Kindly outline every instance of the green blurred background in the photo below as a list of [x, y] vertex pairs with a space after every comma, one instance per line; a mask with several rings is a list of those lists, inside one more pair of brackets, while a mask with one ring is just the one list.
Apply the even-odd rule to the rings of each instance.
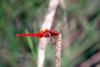
[[[61, 32], [63, 36], [62, 53], [62, 66], [60, 67], [100, 67], [100, 0], [65, 0], [66, 4], [66, 10], [65, 10], [60, 6], [58, 7], [55, 19], [55, 24], [53, 24], [53, 27]], [[22, 37], [16, 37], [15, 35], [18, 33], [34, 33], [39, 31], [40, 29], [46, 14], [48, 8], [49, 0], [0, 0], [0, 67], [36, 67], [37, 65], [37, 56], [38, 42], [38, 38]], [[46, 49], [46, 54], [45, 63], [44, 67], [54, 67], [54, 56], [55, 52], [54, 51], [54, 47], [51, 45], [54, 43], [49, 43]], [[67, 22], [66, 22], [63, 20], [64, 16], [67, 20]]]

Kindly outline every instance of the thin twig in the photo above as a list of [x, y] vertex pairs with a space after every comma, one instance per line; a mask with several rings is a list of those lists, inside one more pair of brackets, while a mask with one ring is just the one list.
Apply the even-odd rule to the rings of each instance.
[[61, 67], [61, 48], [62, 38], [61, 34], [57, 37], [56, 44], [56, 48], [55, 46], [56, 50], [56, 54], [55, 63], [55, 67]]

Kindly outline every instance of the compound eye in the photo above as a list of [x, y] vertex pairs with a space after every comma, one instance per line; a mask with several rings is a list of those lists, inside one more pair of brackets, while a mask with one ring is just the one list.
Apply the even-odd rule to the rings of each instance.
[[57, 36], [59, 34], [56, 30], [52, 30], [51, 33], [52, 36]]

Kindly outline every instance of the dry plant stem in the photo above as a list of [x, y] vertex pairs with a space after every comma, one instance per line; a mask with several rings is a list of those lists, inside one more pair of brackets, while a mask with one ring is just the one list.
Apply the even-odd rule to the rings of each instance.
[[[56, 9], [59, 3], [59, 0], [50, 0], [49, 6], [48, 9], [48, 13], [45, 18], [44, 23], [42, 25], [41, 30], [45, 30], [46, 29], [50, 30], [51, 27], [53, 23], [54, 18], [56, 11]], [[39, 44], [38, 49], [38, 63], [37, 67], [43, 67], [45, 56], [45, 49], [48, 43], [49, 39], [50, 38], [41, 38], [39, 41], [39, 42], [38, 46]]]
[[55, 65], [55, 67], [61, 67], [61, 48], [62, 38], [61, 33], [57, 38], [56, 43], [56, 47], [55, 45], [56, 51], [54, 52], [56, 52]]

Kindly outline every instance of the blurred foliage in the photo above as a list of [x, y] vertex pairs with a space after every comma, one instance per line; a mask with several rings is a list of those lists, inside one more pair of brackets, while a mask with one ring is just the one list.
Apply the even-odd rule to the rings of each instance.
[[[47, 10], [47, 6], [49, 2], [49, 0], [0, 0], [0, 67], [36, 67], [37, 63], [37, 55], [38, 39], [36, 38], [24, 37], [22, 38], [14, 36], [18, 33], [31, 33], [38, 32], [42, 23]], [[63, 40], [65, 40], [63, 44], [62, 51], [62, 67], [76, 67], [80, 64], [81, 64], [98, 52], [100, 52], [100, 7], [100, 0], [66, 0], [68, 4], [67, 11], [64, 11], [60, 8], [62, 7], [58, 7], [56, 21], [57, 21], [55, 25], [54, 25], [56, 29], [60, 29], [62, 30], [61, 32], [63, 36]], [[54, 53], [55, 55], [52, 44], [51, 42], [50, 45], [47, 47], [46, 52], [45, 67], [54, 67]], [[69, 47], [67, 49], [67, 40], [68, 36], [70, 36], [72, 41]], [[64, 22], [62, 22], [63, 18], [62, 20], [64, 14], [66, 14], [68, 19], [68, 23]], [[68, 26], [68, 30], [66, 30], [67, 24]], [[71, 1], [76, 1], [73, 3], [71, 3]], [[65, 25], [65, 29], [64, 26], [61, 25]], [[63, 14], [62, 12], [63, 12], [65, 13]], [[71, 35], [68, 35], [69, 34]]]

